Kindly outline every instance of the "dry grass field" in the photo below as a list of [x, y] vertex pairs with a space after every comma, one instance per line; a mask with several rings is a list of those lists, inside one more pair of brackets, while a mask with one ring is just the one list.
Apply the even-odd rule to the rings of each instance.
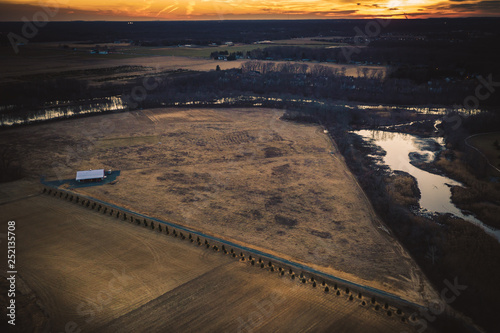
[[[35, 75], [43, 75], [47, 77], [54, 75], [64, 75], [64, 72], [68, 72], [70, 77], [74, 76], [73, 71], [77, 71], [101, 69], [107, 69], [120, 66], [139, 66], [144, 67], [139, 71], [126, 73], [126, 76], [153, 74], [166, 71], [172, 71], [180, 69], [199, 71], [206, 71], [215, 70], [218, 64], [222, 69], [240, 68], [242, 64], [249, 60], [219, 61], [209, 59], [209, 54], [217, 49], [207, 47], [200, 50], [196, 48], [174, 48], [170, 47], [154, 48], [123, 47], [120, 54], [98, 55], [83, 51], [74, 51], [60, 48], [50, 43], [30, 44], [20, 49], [20, 53], [16, 54], [9, 48], [0, 48], [0, 82], [13, 82], [30, 79]], [[321, 63], [321, 65], [330, 67], [340, 70], [345, 67], [345, 75], [355, 77], [362, 75], [364, 67], [373, 72], [382, 72], [383, 76], [387, 76], [387, 66], [348, 65], [329, 63]], [[242, 51], [266, 46], [260, 45], [248, 45], [239, 47]], [[91, 79], [100, 78], [110, 79], [109, 73], [103, 72], [102, 77], [91, 77]], [[233, 48], [221, 47], [235, 53], [238, 47]], [[277, 41], [278, 45], [287, 41]], [[313, 67], [316, 63], [307, 63]]]
[[[16, 54], [9, 49], [0, 48], [0, 82], [12, 82], [23, 78], [23, 76], [29, 76], [43, 74], [48, 75], [68, 71], [95, 69], [103, 69], [121, 66], [140, 66], [149, 67], [152, 73], [166, 71], [181, 69], [204, 71], [215, 70], [217, 65], [224, 69], [237, 68], [241, 67], [242, 61], [219, 61], [203, 58], [193, 58], [173, 56], [164, 56], [137, 54], [121, 55], [92, 55], [88, 53], [80, 52], [75, 52], [43, 45], [31, 44], [22, 49], [19, 54]], [[143, 72], [138, 72], [134, 74], [146, 74]], [[133, 75], [133, 72], [126, 74]]]
[[[0, 208], [3, 216], [16, 221], [16, 268], [18, 272], [16, 281], [17, 325], [2, 332], [292, 332], [307, 331], [326, 332], [414, 332], [414, 326], [403, 322], [392, 308], [393, 315], [389, 317], [383, 309], [376, 311], [367, 298], [350, 300], [344, 292], [338, 297], [334, 292], [325, 293], [321, 287], [313, 288], [310, 283], [305, 284], [249, 264], [176, 238], [128, 223], [58, 198], [40, 194], [40, 187], [26, 180], [0, 185]], [[6, 285], [3, 281], [0, 285], [2, 305], [6, 300]], [[5, 219], [0, 226], [5, 231], [7, 224]], [[362, 305], [363, 300], [369, 304]]]
[[436, 297], [435, 292], [407, 253], [383, 226], [335, 147], [319, 127], [280, 121], [281, 111], [265, 109], [156, 109], [91, 117], [0, 131], [0, 139], [18, 152], [26, 172], [35, 182], [42, 173], [50, 179], [73, 178], [76, 170], [103, 168], [121, 170], [121, 175], [114, 185], [81, 188], [76, 191], [152, 216], [179, 224], [312, 266], [324, 272], [394, 293], [414, 302], [423, 303]]

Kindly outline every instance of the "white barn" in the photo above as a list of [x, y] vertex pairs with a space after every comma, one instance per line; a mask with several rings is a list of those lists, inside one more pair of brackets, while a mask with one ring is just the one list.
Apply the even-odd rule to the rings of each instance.
[[105, 176], [104, 173], [104, 169], [98, 169], [98, 170], [78, 171], [77, 170], [76, 181], [81, 182], [85, 182], [100, 181], [104, 180]]

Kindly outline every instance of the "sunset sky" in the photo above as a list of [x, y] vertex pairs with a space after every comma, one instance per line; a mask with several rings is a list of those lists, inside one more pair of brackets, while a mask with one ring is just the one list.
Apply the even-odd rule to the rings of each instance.
[[58, 11], [51, 20], [63, 21], [78, 20], [211, 20], [232, 19], [290, 19], [353, 18], [389, 17], [404, 18], [404, 13], [409, 18], [472, 16], [500, 16], [500, 1], [496, 0], [382, 0], [378, 1], [366, 0], [292, 0], [274, 1], [252, 0], [137, 0], [133, 1], [125, 0], [54, 0], [50, 1], [38, 0], [0, 0], [0, 21], [20, 21], [24, 16], [31, 20], [36, 12], [40, 11], [42, 5], [46, 5]]

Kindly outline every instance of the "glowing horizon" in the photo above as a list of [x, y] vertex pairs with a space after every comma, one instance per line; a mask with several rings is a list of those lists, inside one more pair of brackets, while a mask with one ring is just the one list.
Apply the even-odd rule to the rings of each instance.
[[335, 0], [331, 1], [321, 0], [312, 0], [308, 1], [290, 0], [265, 2], [261, 0], [147, 0], [138, 1], [110, 0], [104, 2], [96, 0], [47, 0], [0, 0], [0, 21], [19, 21], [23, 17], [40, 10], [43, 5], [57, 9], [57, 14], [51, 19], [58, 21], [85, 20], [118, 20], [122, 21], [135, 20], [211, 20], [234, 19], [322, 19], [371, 18], [375, 17], [388, 18], [420, 18], [443, 17], [500, 16], [500, 0], [382, 0], [378, 1], [366, 0]]

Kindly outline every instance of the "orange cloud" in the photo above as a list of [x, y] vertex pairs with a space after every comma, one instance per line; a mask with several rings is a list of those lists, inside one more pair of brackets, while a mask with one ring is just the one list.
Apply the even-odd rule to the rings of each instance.
[[0, 0], [0, 20], [21, 20], [20, 14], [36, 11], [43, 4], [59, 7], [58, 15], [53, 19], [60, 20], [150, 20], [220, 19], [227, 18], [233, 19], [326, 18], [358, 18], [381, 17], [406, 17], [479, 16], [500, 16], [500, 1], [494, 0], [382, 0], [378, 1], [368, 0], [294, 0], [274, 1], [252, 0], [137, 0], [133, 1], [121, 0], [77, 0], [73, 1], [65, 0]]

